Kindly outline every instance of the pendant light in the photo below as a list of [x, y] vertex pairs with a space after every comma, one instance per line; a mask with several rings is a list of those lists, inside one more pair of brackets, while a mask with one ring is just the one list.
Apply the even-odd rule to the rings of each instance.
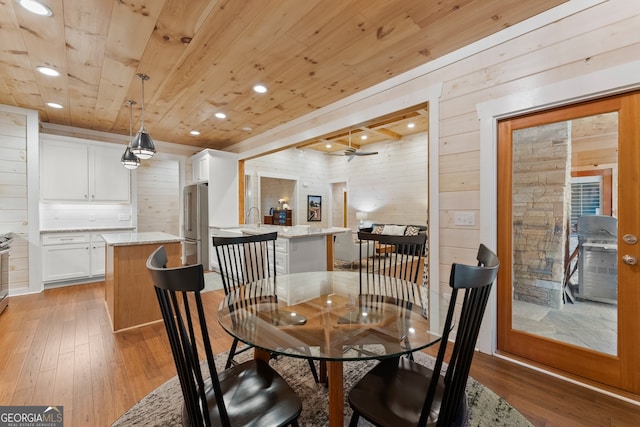
[[[140, 164], [140, 159], [132, 153], [129, 145], [128, 144], [121, 158], [121, 162], [125, 168], [130, 169], [136, 169]], [[129, 120], [130, 124], [129, 131], [129, 144], [132, 140], [132, 105], [136, 104], [136, 102], [132, 100], [128, 100], [127, 103], [129, 106]]]
[[142, 98], [141, 107], [142, 111], [141, 116], [141, 127], [134, 140], [132, 140], [129, 147], [134, 155], [143, 160], [151, 158], [156, 152], [153, 140], [144, 127], [144, 81], [149, 79], [149, 76], [138, 72], [137, 77], [142, 81]]

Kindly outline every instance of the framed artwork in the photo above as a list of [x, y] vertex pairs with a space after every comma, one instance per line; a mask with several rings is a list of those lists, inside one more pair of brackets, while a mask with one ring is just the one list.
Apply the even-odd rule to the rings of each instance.
[[307, 195], [307, 221], [321, 221], [321, 214], [322, 196]]

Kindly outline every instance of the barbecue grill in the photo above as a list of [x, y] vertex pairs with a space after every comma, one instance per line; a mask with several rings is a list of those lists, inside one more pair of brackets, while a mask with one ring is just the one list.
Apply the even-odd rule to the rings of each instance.
[[617, 218], [607, 216], [592, 215], [579, 217], [577, 222], [579, 278], [577, 298], [613, 304], [617, 304]]

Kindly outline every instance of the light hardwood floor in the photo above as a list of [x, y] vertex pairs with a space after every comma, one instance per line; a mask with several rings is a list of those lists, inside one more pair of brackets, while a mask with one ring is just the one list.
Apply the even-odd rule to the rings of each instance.
[[[112, 334], [104, 303], [104, 287], [103, 282], [48, 290], [39, 294], [11, 298], [9, 307], [0, 318], [0, 405], [64, 405], [65, 426], [107, 426], [136, 402], [176, 373], [163, 325], [159, 323]], [[536, 426], [640, 426], [640, 407], [586, 389], [491, 356], [477, 353], [473, 363], [471, 375], [505, 398]], [[218, 326], [213, 312], [209, 317], [215, 352], [227, 351], [232, 341]], [[216, 308], [222, 297], [222, 290], [205, 293], [207, 304]]]

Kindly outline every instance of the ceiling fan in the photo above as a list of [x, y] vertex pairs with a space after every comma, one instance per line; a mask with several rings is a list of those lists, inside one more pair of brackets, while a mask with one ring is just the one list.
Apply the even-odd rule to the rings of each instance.
[[373, 152], [368, 152], [360, 151], [356, 148], [351, 146], [351, 131], [349, 131], [348, 146], [342, 154], [326, 153], [327, 155], [342, 156], [348, 156], [348, 163], [352, 160], [357, 156], [362, 156], [377, 155], [378, 153], [377, 151]]

